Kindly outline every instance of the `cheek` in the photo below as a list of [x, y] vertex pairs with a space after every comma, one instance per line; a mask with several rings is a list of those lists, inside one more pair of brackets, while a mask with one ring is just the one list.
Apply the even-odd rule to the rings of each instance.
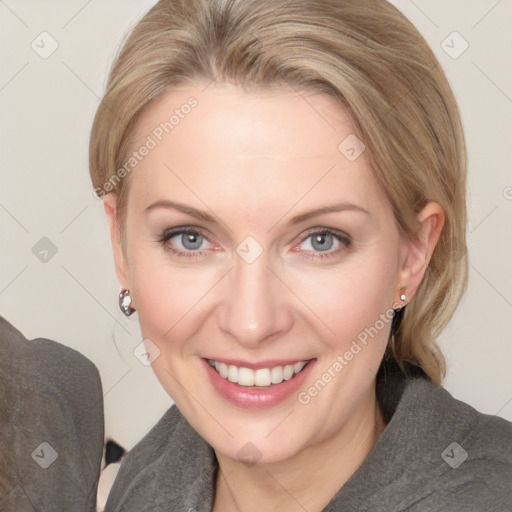
[[159, 356], [151, 363], [154, 373], [168, 394], [179, 404], [187, 403], [187, 396], [183, 394], [181, 383], [188, 382], [190, 378], [188, 366], [181, 364], [197, 353], [197, 348], [192, 340], [199, 338], [196, 334], [206, 320], [206, 314], [202, 308], [203, 300], [212, 286], [207, 275], [184, 271], [161, 261], [161, 256], [153, 254], [148, 250], [145, 255], [141, 252], [131, 260], [131, 285], [141, 331], [143, 338], [151, 340], [159, 349]]
[[134, 300], [141, 326], [142, 332], [145, 337], [152, 337], [161, 342], [169, 340], [175, 342], [185, 339], [183, 335], [183, 328], [190, 325], [190, 316], [197, 316], [200, 311], [201, 300], [208, 292], [211, 286], [207, 276], [203, 271], [199, 280], [198, 273], [183, 270], [164, 261], [167, 256], [153, 250], [134, 253], [131, 263], [131, 273], [130, 277]]
[[[383, 313], [389, 317], [384, 322], [389, 325], [391, 316], [395, 281], [397, 273], [397, 261], [392, 256], [392, 251], [376, 251], [361, 258], [354, 254], [350, 262], [337, 268], [333, 267], [326, 271], [306, 272], [298, 273], [291, 278], [295, 284], [294, 290], [315, 315], [317, 324], [323, 324], [324, 340], [332, 339], [334, 345], [349, 343], [362, 332], [376, 323]], [[379, 322], [380, 330], [385, 331]]]

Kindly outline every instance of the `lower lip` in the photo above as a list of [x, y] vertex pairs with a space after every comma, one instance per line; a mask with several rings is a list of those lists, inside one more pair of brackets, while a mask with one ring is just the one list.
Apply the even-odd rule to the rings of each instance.
[[273, 384], [267, 387], [256, 387], [242, 386], [222, 377], [205, 359], [201, 359], [210, 380], [214, 388], [220, 395], [231, 403], [239, 407], [249, 409], [264, 409], [276, 406], [288, 398], [299, 389], [310, 372], [316, 360], [310, 361], [303, 369], [300, 373], [295, 375], [288, 381], [284, 380], [279, 384]]

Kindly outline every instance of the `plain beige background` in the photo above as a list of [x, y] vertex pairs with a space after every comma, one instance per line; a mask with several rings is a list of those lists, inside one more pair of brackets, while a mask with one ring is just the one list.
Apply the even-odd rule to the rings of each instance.
[[[98, 366], [103, 382], [106, 413], [106, 433], [128, 448], [138, 441], [172, 403], [153, 375], [132, 353], [142, 341], [134, 318], [127, 321], [117, 309], [118, 288], [101, 201], [94, 199], [88, 173], [87, 151], [90, 126], [103, 91], [109, 64], [124, 34], [154, 2], [137, 0], [0, 0], [0, 119], [0, 313], [29, 337], [48, 337], [79, 350]], [[440, 340], [448, 362], [448, 374], [445, 386], [452, 394], [488, 414], [497, 414], [512, 421], [512, 153], [512, 71], [510, 64], [512, 45], [512, 3], [507, 0], [397, 0], [393, 1], [419, 29], [434, 50], [448, 76], [461, 109], [469, 151], [468, 240], [470, 267], [469, 289], [453, 321]]]

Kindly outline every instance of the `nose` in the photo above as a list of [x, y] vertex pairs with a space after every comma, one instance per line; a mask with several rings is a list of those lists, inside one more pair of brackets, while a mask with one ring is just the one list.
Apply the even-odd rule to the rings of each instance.
[[273, 340], [289, 331], [293, 323], [293, 318], [285, 286], [268, 267], [268, 262], [264, 253], [256, 261], [249, 263], [237, 256], [232, 270], [226, 277], [224, 301], [218, 311], [218, 321], [220, 329], [233, 338], [241, 345], [247, 348], [254, 349], [260, 347], [262, 343]]

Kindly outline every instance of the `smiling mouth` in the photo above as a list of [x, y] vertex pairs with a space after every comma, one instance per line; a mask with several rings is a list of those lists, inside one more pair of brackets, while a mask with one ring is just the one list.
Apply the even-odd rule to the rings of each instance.
[[207, 361], [217, 372], [223, 378], [241, 386], [252, 387], [268, 387], [272, 385], [276, 385], [289, 380], [301, 372], [310, 360], [298, 362], [294, 364], [283, 366], [277, 366], [269, 368], [262, 368], [255, 370], [245, 367], [240, 367], [209, 359]]

